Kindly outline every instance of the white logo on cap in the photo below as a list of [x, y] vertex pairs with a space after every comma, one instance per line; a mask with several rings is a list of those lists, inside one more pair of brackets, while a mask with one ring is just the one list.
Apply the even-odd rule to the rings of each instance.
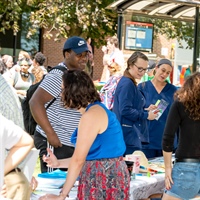
[[81, 46], [85, 44], [85, 42], [83, 41], [79, 41], [78, 44], [78, 46]]

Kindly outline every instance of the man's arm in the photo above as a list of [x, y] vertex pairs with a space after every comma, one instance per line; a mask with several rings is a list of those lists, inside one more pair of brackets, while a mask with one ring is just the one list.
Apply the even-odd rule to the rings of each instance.
[[19, 141], [10, 149], [8, 154], [5, 160], [4, 167], [4, 175], [5, 175], [18, 166], [25, 158], [34, 146], [32, 137], [20, 128], [15, 128], [18, 126], [14, 127], [13, 126], [13, 130], [22, 132], [22, 135]]
[[48, 119], [45, 107], [45, 104], [53, 99], [54, 97], [46, 91], [40, 87], [37, 88], [37, 89], [30, 100], [29, 103], [32, 114], [35, 120], [41, 127], [45, 133], [46, 133], [48, 142], [53, 146], [56, 147], [62, 146], [62, 145], [50, 123]]

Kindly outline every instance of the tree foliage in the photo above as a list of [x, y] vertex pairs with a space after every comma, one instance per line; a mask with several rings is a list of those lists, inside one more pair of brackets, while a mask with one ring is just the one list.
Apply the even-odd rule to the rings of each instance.
[[161, 34], [166, 36], [169, 39], [177, 39], [181, 48], [182, 45], [181, 43], [184, 39], [188, 45], [187, 48], [193, 48], [194, 44], [194, 23], [190, 22], [186, 22], [175, 20], [167, 20], [155, 18], [149, 18], [145, 17], [133, 16], [133, 19], [136, 20], [146, 22], [150, 22], [154, 24], [154, 35], [157, 36], [157, 34]]
[[[45, 38], [54, 38], [55, 41], [62, 37], [68, 37], [74, 35], [79, 35], [85, 38], [91, 37], [96, 45], [101, 44], [105, 41], [105, 37], [109, 35], [114, 35], [117, 31], [117, 13], [113, 11], [104, 9], [115, 0], [0, 0], [0, 32], [6, 33], [5, 30], [12, 29], [15, 35], [20, 29], [20, 21], [22, 13], [26, 12], [30, 13], [30, 17], [29, 21], [31, 25], [28, 31], [27, 37], [30, 38], [37, 32], [40, 27], [46, 30], [43, 36]], [[194, 27], [193, 23], [189, 23], [178, 21], [168, 21], [161, 19], [146, 18], [138, 16], [134, 17], [140, 21], [146, 21], [153, 22], [155, 33], [165, 34], [169, 38], [177, 38], [179, 41], [184, 40], [188, 43], [188, 47], [193, 47], [193, 39]], [[52, 34], [56, 32], [55, 36]]]
[[[93, 39], [96, 44], [103, 42], [105, 37], [109, 35], [113, 35], [117, 30], [116, 26], [117, 18], [117, 14], [113, 11], [104, 9], [114, 0], [64, 0], [8, 0], [0, 0], [0, 14], [1, 26], [0, 31], [4, 33], [8, 29], [13, 29], [15, 35], [19, 30], [19, 21], [23, 12], [30, 12], [30, 20], [31, 26], [28, 31], [27, 38], [32, 37], [37, 31], [39, 27], [47, 30], [44, 33], [44, 38], [50, 38], [54, 37], [55, 40], [57, 40], [61, 37], [68, 37], [74, 35], [80, 35], [85, 38], [90, 37]], [[52, 34], [56, 32], [56, 37]]]
[[8, 0], [0, 0], [0, 19], [1, 23], [0, 30], [1, 32], [5, 33], [5, 31], [9, 29], [13, 29], [14, 34], [16, 34], [19, 30], [19, 25], [18, 23], [21, 17], [22, 9], [20, 6], [23, 2], [20, 0], [16, 1]]
[[188, 44], [187, 48], [193, 48], [194, 46], [194, 23], [190, 22], [174, 21], [154, 20], [156, 19], [152, 20], [155, 24], [155, 29], [156, 33], [160, 33], [167, 36], [167, 38], [176, 39], [178, 40], [180, 47], [182, 47], [182, 43], [180, 43], [184, 40]]

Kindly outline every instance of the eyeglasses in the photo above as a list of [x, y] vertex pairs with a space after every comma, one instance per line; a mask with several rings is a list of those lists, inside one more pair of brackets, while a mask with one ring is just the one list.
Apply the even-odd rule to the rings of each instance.
[[135, 64], [132, 65], [136, 66], [139, 72], [144, 72], [142, 71], [147, 72], [148, 68], [145, 68], [139, 67]]

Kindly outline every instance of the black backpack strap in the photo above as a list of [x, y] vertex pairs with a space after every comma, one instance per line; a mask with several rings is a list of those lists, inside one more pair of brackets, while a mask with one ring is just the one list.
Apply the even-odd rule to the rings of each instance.
[[[63, 72], [67, 70], [67, 69], [68, 68], [63, 65], [57, 65], [59, 66], [52, 67], [49, 71], [49, 72], [55, 69], [59, 69], [60, 70]], [[51, 102], [47, 105], [46, 110], [54, 103], [57, 97], [54, 97]]]
[[61, 70], [63, 72], [67, 70], [67, 67], [66, 67], [62, 65], [57, 65], [59, 66], [52, 67], [49, 71], [49, 72], [55, 69]]
[[46, 110], [55, 102], [56, 98], [55, 96], [48, 105], [47, 104]]

